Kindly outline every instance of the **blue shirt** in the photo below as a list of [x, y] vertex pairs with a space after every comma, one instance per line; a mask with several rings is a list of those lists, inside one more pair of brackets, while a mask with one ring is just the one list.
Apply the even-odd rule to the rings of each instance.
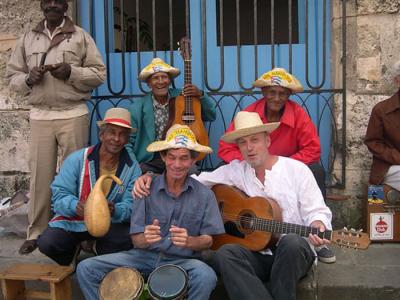
[[220, 213], [214, 193], [207, 187], [190, 177], [186, 178], [182, 193], [177, 197], [170, 193], [166, 184], [165, 175], [155, 177], [152, 184], [149, 196], [142, 199], [135, 199], [133, 203], [133, 212], [131, 218], [130, 234], [143, 233], [146, 225], [152, 224], [154, 219], [158, 219], [160, 223], [162, 239], [158, 242], [151, 245], [147, 250], [166, 253], [165, 254], [188, 257], [196, 257], [200, 254], [188, 248], [174, 246], [169, 238], [170, 236], [169, 230], [172, 225], [187, 229], [188, 235], [194, 237], [202, 235], [212, 235], [224, 233], [224, 228]]

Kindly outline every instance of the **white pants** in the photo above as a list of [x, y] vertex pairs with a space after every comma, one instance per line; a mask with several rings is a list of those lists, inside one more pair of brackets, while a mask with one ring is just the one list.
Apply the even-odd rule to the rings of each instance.
[[392, 165], [389, 169], [385, 176], [384, 181], [384, 183], [390, 186], [399, 191], [400, 191], [400, 165]]

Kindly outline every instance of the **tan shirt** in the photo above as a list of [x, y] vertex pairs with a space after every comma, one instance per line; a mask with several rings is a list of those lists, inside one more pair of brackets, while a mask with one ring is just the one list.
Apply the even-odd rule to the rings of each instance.
[[[36, 120], [65, 119], [81, 116], [88, 112], [85, 102], [90, 98], [92, 90], [104, 82], [106, 75], [106, 70], [99, 51], [90, 35], [81, 28], [74, 25], [70, 19], [66, 17], [62, 26], [51, 36], [45, 26], [45, 21], [40, 22], [36, 28], [25, 33], [19, 40], [7, 66], [7, 77], [10, 82], [10, 88], [25, 95], [29, 95], [28, 101], [32, 106], [31, 118]], [[31, 88], [26, 84], [25, 80], [32, 68], [39, 65], [45, 54], [44, 64], [54, 64], [64, 62], [71, 64], [71, 74], [69, 79], [65, 80], [56, 79], [48, 71], [40, 84], [35, 85]]]

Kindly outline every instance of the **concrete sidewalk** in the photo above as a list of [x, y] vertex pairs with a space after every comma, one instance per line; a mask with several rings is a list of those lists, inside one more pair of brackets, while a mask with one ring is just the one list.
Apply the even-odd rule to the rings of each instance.
[[[396, 300], [400, 299], [400, 244], [388, 244], [372, 244], [369, 249], [364, 251], [358, 250], [343, 249], [333, 246], [332, 247], [337, 257], [337, 262], [330, 265], [319, 263], [315, 271], [310, 273], [307, 277], [300, 282], [298, 289], [298, 300], [355, 300], [360, 299], [364, 300], [375, 299]], [[36, 250], [31, 254], [24, 256], [18, 255], [18, 250], [24, 239], [10, 233], [0, 231], [0, 270], [14, 263], [22, 262], [37, 263], [51, 263], [53, 262]], [[211, 299], [220, 300], [227, 299], [220, 284]], [[74, 280], [73, 291], [73, 299], [78, 300], [83, 299], [82, 295], [76, 282]], [[44, 286], [43, 284], [31, 283], [36, 286]], [[4, 299], [1, 294], [0, 299]]]

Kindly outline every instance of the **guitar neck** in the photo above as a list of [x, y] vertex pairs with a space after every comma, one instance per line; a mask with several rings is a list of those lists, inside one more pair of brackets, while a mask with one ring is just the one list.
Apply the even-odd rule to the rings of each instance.
[[319, 231], [318, 228], [307, 226], [283, 222], [272, 220], [264, 219], [255, 217], [252, 221], [252, 228], [256, 230], [269, 232], [282, 234], [286, 234], [293, 233], [299, 235], [303, 237], [307, 237], [311, 234], [316, 234], [322, 239], [332, 240], [332, 230], [326, 230], [323, 232]]
[[[185, 59], [184, 62], [184, 84], [191, 84], [192, 82], [192, 73], [191, 60], [189, 59]], [[192, 102], [192, 97], [190, 96], [185, 96], [185, 115], [193, 115]]]

